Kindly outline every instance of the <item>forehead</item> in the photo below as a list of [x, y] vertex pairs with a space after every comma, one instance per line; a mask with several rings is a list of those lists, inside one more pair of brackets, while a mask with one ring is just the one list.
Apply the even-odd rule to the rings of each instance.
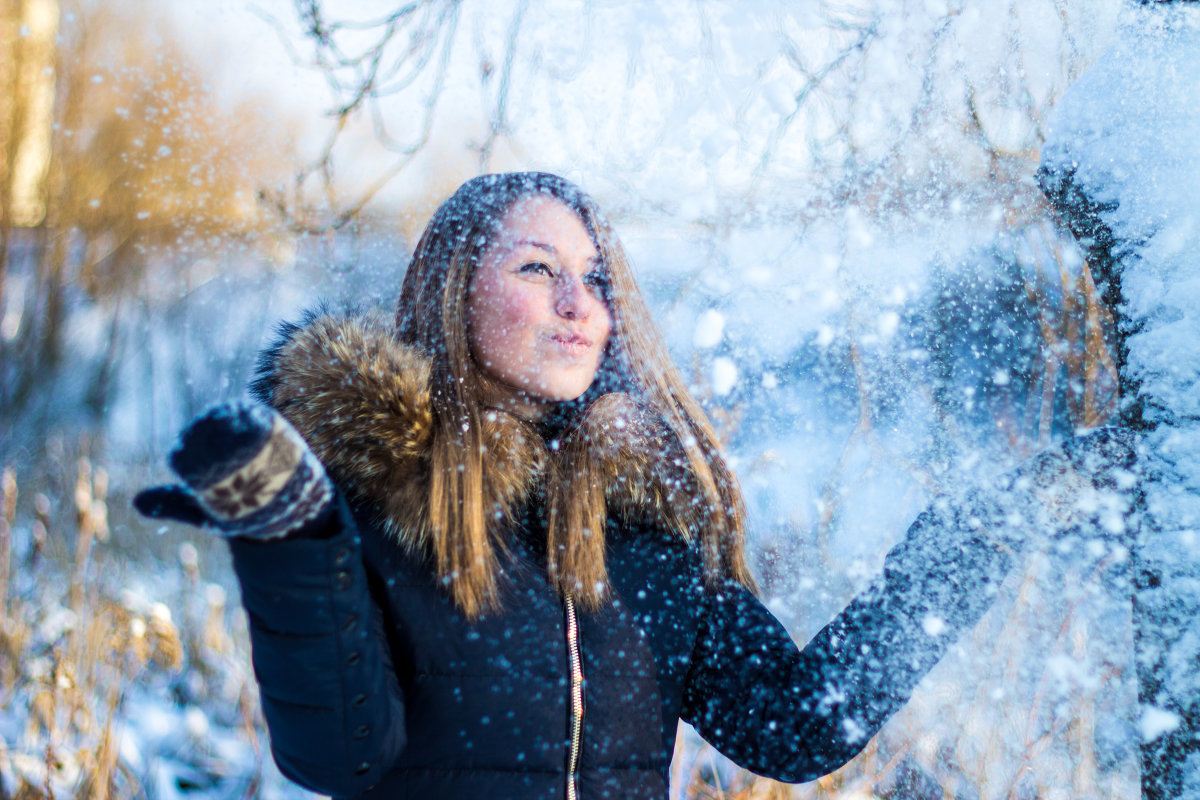
[[586, 250], [592, 255], [597, 251], [591, 236], [579, 215], [571, 208], [558, 199], [542, 195], [535, 195], [520, 199], [513, 204], [501, 219], [494, 244], [510, 247], [523, 243], [535, 243], [549, 245], [557, 249]]

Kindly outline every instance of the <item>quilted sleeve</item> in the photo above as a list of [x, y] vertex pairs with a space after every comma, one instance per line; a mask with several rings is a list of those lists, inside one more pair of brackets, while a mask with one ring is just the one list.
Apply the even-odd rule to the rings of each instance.
[[709, 593], [685, 688], [683, 718], [720, 751], [749, 770], [784, 782], [804, 782], [834, 771], [856, 755], [894, 712], [907, 702], [918, 682], [940, 659], [961, 632], [973, 625], [985, 613], [1010, 565], [1009, 555], [977, 534], [966, 516], [950, 510], [923, 513], [887, 557], [882, 575], [807, 644], [800, 649], [776, 619], [746, 588], [731, 582]]
[[249, 623], [253, 663], [275, 759], [284, 775], [310, 790], [337, 797], [361, 794], [377, 783], [405, 748], [404, 704], [381, 625], [381, 612], [372, 595], [355, 523], [345, 504], [341, 503], [323, 536], [292, 537], [274, 541], [230, 540], [230, 545]]

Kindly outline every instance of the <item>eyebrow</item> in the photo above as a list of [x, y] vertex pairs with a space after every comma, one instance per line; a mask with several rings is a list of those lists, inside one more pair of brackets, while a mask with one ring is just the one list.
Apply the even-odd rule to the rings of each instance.
[[550, 244], [530, 239], [522, 239], [512, 242], [511, 247], [514, 248], [523, 245], [531, 246], [540, 249], [545, 250], [552, 253], [557, 254], [556, 248]]
[[[511, 243], [510, 250], [523, 245], [532, 247], [543, 250], [559, 258], [558, 250], [552, 244], [530, 239], [521, 239]], [[602, 257], [598, 251], [596, 255], [588, 259], [588, 263], [598, 266], [602, 266], [604, 262]]]

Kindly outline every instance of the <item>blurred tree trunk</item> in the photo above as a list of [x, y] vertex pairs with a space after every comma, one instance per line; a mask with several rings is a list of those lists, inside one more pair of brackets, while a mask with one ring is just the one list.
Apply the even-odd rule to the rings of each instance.
[[0, 54], [0, 151], [4, 155], [0, 165], [0, 317], [6, 306], [8, 269], [13, 225], [36, 225], [45, 212], [44, 178], [49, 159], [54, 87], [54, 39], [57, 32], [58, 10], [56, 0], [6, 0], [0, 14], [0, 40], [8, 44], [7, 52]]
[[[1131, 537], [1130, 582], [1136, 667], [1143, 728], [1140, 748], [1142, 797], [1153, 800], [1194, 796], [1200, 781], [1200, 675], [1195, 642], [1200, 562], [1185, 548], [1171, 549], [1172, 534], [1192, 523], [1183, 500], [1196, 491], [1195, 476], [1174, 461], [1180, 455], [1161, 452], [1164, 437], [1185, 441], [1196, 422], [1175, 396], [1163, 393], [1163, 380], [1153, 367], [1131, 363], [1131, 342], [1166, 325], [1162, 317], [1190, 319], [1197, 312], [1194, 307], [1167, 312], [1126, 289], [1143, 271], [1155, 272], [1168, 284], [1195, 279], [1197, 263], [1194, 258], [1184, 266], [1166, 268], [1154, 250], [1156, 232], [1187, 217], [1187, 200], [1196, 190], [1190, 177], [1177, 175], [1167, 154], [1178, 131], [1163, 123], [1161, 109], [1178, 105], [1176, 73], [1192, 81], [1199, 39], [1180, 36], [1164, 16], [1184, 9], [1167, 7], [1175, 0], [1132, 0], [1131, 4], [1149, 6], [1124, 33], [1128, 50], [1117, 48], [1097, 65], [1110, 96], [1084, 90], [1078, 98], [1066, 97], [1076, 114], [1085, 109], [1088, 123], [1069, 122], [1044, 154], [1038, 177], [1042, 189], [1080, 243], [1103, 291], [1103, 301], [1117, 321], [1116, 359], [1120, 374], [1121, 424], [1138, 431], [1146, 438], [1139, 454], [1138, 506]], [[1165, 180], [1165, 192], [1158, 199], [1156, 229], [1147, 231], [1128, 218], [1124, 203], [1134, 207], [1144, 186]], [[1135, 156], [1142, 170], [1130, 175], [1092, 148], [1098, 140], [1120, 145], [1124, 157]], [[1175, 391], [1186, 384], [1196, 365], [1187, 363], [1177, 370]]]
[[[0, 58], [0, 336], [0, 450], [18, 427], [34, 438], [44, 424], [65, 424], [66, 412], [83, 414], [85, 424], [102, 424], [120, 365], [129, 300], [151, 287], [143, 276], [152, 272], [173, 286], [172, 273], [189, 269], [193, 260], [239, 246], [265, 231], [268, 220], [256, 204], [252, 187], [286, 171], [287, 153], [263, 134], [270, 108], [259, 99], [233, 103], [212, 96], [207, 79], [187, 62], [177, 40], [154, 26], [137, 2], [118, 7], [95, 0], [81, 0], [59, 26], [57, 0], [18, 0], [0, 5], [0, 39], [13, 44]], [[84, 341], [82, 354], [68, 351], [71, 329], [81, 311], [89, 311], [97, 342]]]

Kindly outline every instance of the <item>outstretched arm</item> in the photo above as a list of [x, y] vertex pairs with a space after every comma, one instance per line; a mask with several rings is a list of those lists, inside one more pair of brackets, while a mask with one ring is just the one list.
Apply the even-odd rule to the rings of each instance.
[[967, 529], [962, 514], [931, 512], [921, 515], [901, 543], [887, 557], [882, 574], [801, 650], [767, 609], [746, 588], [730, 582], [710, 596], [706, 620], [700, 632], [688, 680], [683, 718], [722, 752], [747, 769], [782, 781], [803, 782], [828, 774], [855, 756], [892, 714], [905, 704], [919, 681], [944, 654], [960, 632], [972, 626], [988, 608], [1010, 563], [1010, 556]]
[[1039, 534], [1098, 529], [1110, 535], [1121, 535], [1129, 498], [1122, 486], [1132, 459], [1133, 443], [1127, 432], [1103, 429], [1036, 456], [989, 487], [955, 501], [942, 500], [920, 515], [886, 558], [882, 574], [800, 650], [769, 611], [745, 588], [730, 581], [711, 594], [690, 667], [683, 717], [721, 751], [748, 769], [785, 781], [810, 781], [837, 768], [856, 755], [892, 714], [908, 700], [916, 686], [964, 630], [973, 626], [990, 606], [1015, 554]]

